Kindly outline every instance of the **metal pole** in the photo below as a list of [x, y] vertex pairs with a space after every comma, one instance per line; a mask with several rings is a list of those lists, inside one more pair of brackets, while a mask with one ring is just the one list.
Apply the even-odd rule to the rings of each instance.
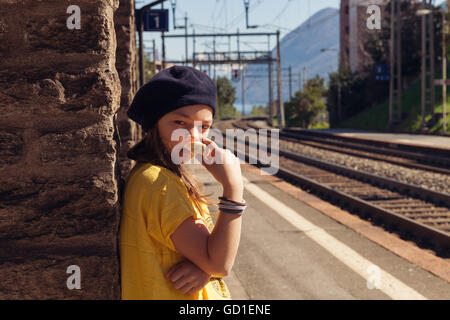
[[[213, 38], [213, 59], [215, 62], [216, 58], [216, 46], [215, 35]], [[216, 65], [213, 66], [214, 70], [214, 83], [216, 80]]]
[[[238, 61], [238, 71], [241, 77], [241, 85], [243, 86], [244, 79], [243, 74], [243, 70], [241, 70], [240, 52], [239, 29], [238, 27], [237, 29], [237, 43]], [[245, 99], [244, 96], [243, 92], [244, 90], [242, 88], [242, 94], [241, 92], [242, 98], [242, 100]], [[243, 115], [244, 114], [241, 114], [241, 118]], [[244, 101], [241, 102], [243, 102], [244, 105]]]
[[195, 29], [193, 29], [193, 53], [192, 64], [195, 69], [196, 64], [195, 57], [196, 44], [195, 33]]
[[142, 10], [139, 10], [138, 18], [139, 20], [139, 61], [140, 81], [140, 85], [141, 87], [144, 83], [144, 56], [143, 34], [144, 30], [143, 29], [143, 14]]
[[[268, 82], [269, 94], [269, 103], [268, 105], [269, 121], [268, 125], [273, 126], [273, 94], [272, 75], [272, 61], [268, 61], [268, 78], [269, 84]], [[270, 46], [270, 36], [268, 36], [268, 52], [269, 58], [272, 58], [272, 54]]]
[[341, 87], [341, 83], [340, 62], [340, 51], [338, 51], [338, 55], [337, 60], [338, 58], [337, 65], [337, 71], [338, 89], [338, 120], [342, 119], [342, 100], [341, 93], [342, 89]]
[[281, 68], [281, 60], [280, 43], [279, 39], [280, 35], [280, 31], [278, 29], [277, 32], [277, 81], [278, 93], [277, 91], [278, 99], [278, 125], [280, 128], [284, 128], [285, 126], [284, 107], [282, 99], [282, 95]]
[[338, 74], [338, 120], [340, 121], [342, 118], [342, 105], [341, 90], [341, 85], [340, 74]]
[[246, 15], [246, 27], [248, 28], [249, 27], [248, 22], [248, 3], [245, 7]]
[[391, 1], [391, 12], [390, 35], [390, 79], [389, 88], [390, 86], [389, 93], [389, 123], [388, 121], [389, 128], [392, 128], [393, 122], [393, 110], [394, 88], [394, 40], [395, 32], [394, 28], [395, 6], [394, 2], [396, 0]]
[[298, 80], [299, 78], [298, 82], [299, 80], [299, 90], [302, 90], [302, 80], [303, 82], [302, 77], [302, 72], [300, 67], [299, 71]]
[[144, 63], [143, 59], [144, 55], [143, 34], [144, 30], [143, 29], [143, 13], [150, 9], [150, 8], [159, 4], [163, 7], [163, 2], [166, 0], [158, 0], [144, 6], [140, 9], [138, 11], [138, 20], [139, 52], [139, 64], [140, 78], [139, 76], [140, 85], [142, 86], [144, 82]]
[[166, 66], [165, 62], [166, 58], [165, 45], [165, 38], [164, 34], [166, 33], [162, 32], [161, 34], [162, 40], [162, 59], [161, 63], [162, 65], [161, 69], [164, 70]]
[[395, 7], [396, 15], [396, 49], [395, 56], [396, 54], [397, 72], [397, 87], [396, 91], [397, 95], [397, 121], [401, 123], [402, 105], [402, 63], [401, 40], [401, 27], [402, 29], [401, 22], [402, 21], [401, 14], [401, 4], [399, 0], [397, 0], [396, 3], [396, 9]]
[[242, 116], [246, 115], [245, 114], [245, 68], [243, 68], [242, 71]]
[[189, 64], [188, 63], [188, 36], [187, 38], [188, 30], [188, 22], [187, 24], [188, 19], [186, 15], [184, 19], [185, 21], [185, 65]]
[[[430, 75], [430, 79], [431, 101], [431, 115], [434, 123], [435, 119], [435, 87], [434, 83], [435, 77], [435, 62], [434, 64], [435, 59], [434, 36], [434, 21], [433, 17], [434, 15], [432, 12], [428, 17], [429, 40], [429, 53]], [[432, 8], [432, 4], [433, 0], [429, 0], [430, 5]]]
[[303, 69], [303, 90], [305, 90], [306, 83], [307, 79], [307, 75], [306, 66], [304, 66]]
[[447, 66], [446, 45], [446, 36], [447, 28], [446, 13], [443, 11], [441, 11], [442, 17], [442, 73], [443, 81], [442, 88], [443, 110], [443, 129], [444, 135], [446, 132], [446, 110], [447, 90], [447, 86], [446, 82], [447, 78]]
[[272, 126], [273, 124], [273, 94], [272, 75], [272, 62], [269, 62], [268, 65], [268, 74], [269, 98], [268, 110], [269, 116], [269, 125]]
[[424, 127], [425, 115], [425, 85], [426, 77], [425, 72], [426, 56], [425, 52], [426, 42], [425, 44], [426, 39], [425, 30], [426, 32], [425, 23], [425, 15], [421, 16], [421, 129], [422, 131]]
[[291, 69], [291, 65], [289, 65], [288, 71], [289, 75], [288, 73], [289, 79], [289, 98], [292, 99], [292, 80]]
[[[162, 42], [162, 53], [161, 70], [164, 70], [166, 65], [165, 59], [166, 60], [165, 43], [165, 32], [163, 31], [161, 32]], [[162, 2], [161, 5], [161, 9], [164, 9], [164, 2]], [[174, 26], [175, 28], [175, 23]]]
[[[240, 60], [240, 49], [239, 34], [239, 27], [237, 30], [237, 45], [238, 57], [239, 62]], [[239, 64], [239, 69], [240, 67], [240, 62]]]
[[152, 42], [153, 48], [153, 70], [155, 74], [156, 72], [156, 48], [155, 41], [153, 38]]

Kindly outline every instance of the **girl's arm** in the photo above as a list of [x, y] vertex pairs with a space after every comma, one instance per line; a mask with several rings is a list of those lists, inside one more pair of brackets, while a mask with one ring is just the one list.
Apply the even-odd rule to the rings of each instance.
[[[242, 219], [240, 215], [222, 212], [220, 212], [211, 234], [205, 225], [198, 220], [191, 218], [185, 219], [171, 235], [172, 241], [176, 250], [207, 273], [216, 277], [224, 277], [229, 274], [233, 265], [239, 245]], [[210, 156], [220, 158], [219, 163], [207, 164], [202, 163], [223, 187], [223, 196], [231, 200], [242, 202], [243, 198], [243, 183], [239, 159], [233, 155], [230, 151], [219, 148], [212, 140], [204, 139], [205, 144], [211, 145], [212, 154]]]
[[189, 295], [193, 294], [198, 291], [202, 289], [209, 281], [211, 276], [205, 272], [192, 262], [188, 260], [184, 260], [172, 267], [165, 275], [169, 279], [172, 281], [174, 288], [178, 289], [183, 293]]

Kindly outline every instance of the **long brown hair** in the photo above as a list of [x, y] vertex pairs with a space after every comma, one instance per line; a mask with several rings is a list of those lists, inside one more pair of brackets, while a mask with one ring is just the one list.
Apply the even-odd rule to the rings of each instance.
[[182, 181], [186, 187], [191, 198], [201, 214], [204, 214], [201, 205], [203, 203], [209, 205], [217, 205], [217, 202], [212, 201], [208, 198], [214, 193], [204, 194], [204, 185], [197, 178], [190, 174], [182, 164], [178, 165], [171, 160], [171, 156], [169, 150], [167, 150], [160, 137], [157, 125], [156, 123], [149, 130], [144, 138], [134, 146], [130, 148], [127, 154], [128, 157], [138, 162], [148, 162], [155, 165], [161, 166], [175, 173]]

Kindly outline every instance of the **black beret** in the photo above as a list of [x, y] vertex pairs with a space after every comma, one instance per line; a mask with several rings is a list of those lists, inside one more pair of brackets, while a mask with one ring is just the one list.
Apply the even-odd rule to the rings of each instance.
[[173, 66], [158, 73], [148, 82], [139, 89], [135, 96], [127, 113], [128, 117], [141, 125], [145, 133], [162, 117], [166, 114], [178, 108], [190, 105], [204, 104], [211, 107], [213, 112], [213, 118], [217, 110], [216, 99], [216, 88], [214, 82], [204, 73], [194, 68], [185, 66]]

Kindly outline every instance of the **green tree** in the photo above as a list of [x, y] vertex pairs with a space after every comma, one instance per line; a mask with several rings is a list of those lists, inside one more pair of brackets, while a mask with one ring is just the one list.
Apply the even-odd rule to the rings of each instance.
[[287, 126], [298, 126], [308, 128], [315, 124], [318, 115], [326, 111], [326, 105], [324, 100], [324, 96], [327, 92], [324, 79], [318, 76], [308, 80], [305, 84], [304, 90], [297, 91], [292, 99], [284, 104], [285, 108], [286, 122]]
[[252, 108], [251, 113], [252, 116], [267, 116], [268, 114], [268, 106], [258, 106], [254, 105]]
[[218, 110], [217, 115], [217, 119], [231, 118], [239, 116], [239, 113], [233, 105], [236, 99], [236, 91], [231, 84], [228, 78], [224, 77], [218, 77], [216, 80], [217, 94]]
[[150, 55], [148, 54], [144, 54], [144, 83], [146, 83], [155, 75], [156, 71], [154, 68], [153, 63], [150, 59]]
[[[385, 100], [389, 87], [389, 82], [387, 81], [382, 82], [375, 79], [375, 74], [371, 72], [367, 74], [353, 74], [348, 71], [344, 71], [340, 73], [332, 72], [329, 76], [329, 89], [327, 93], [327, 107], [329, 114], [330, 122], [331, 126], [335, 124], [339, 121], [352, 116], [375, 104]], [[341, 110], [340, 114], [341, 118], [338, 117], [338, 101], [339, 91], [340, 89], [341, 101]]]
[[[144, 84], [148, 82], [156, 73], [156, 70], [154, 69], [153, 62], [150, 58], [150, 54], [148, 53], [144, 53]], [[140, 70], [139, 65], [137, 69], [138, 74], [137, 75], [138, 79], [140, 79]]]

